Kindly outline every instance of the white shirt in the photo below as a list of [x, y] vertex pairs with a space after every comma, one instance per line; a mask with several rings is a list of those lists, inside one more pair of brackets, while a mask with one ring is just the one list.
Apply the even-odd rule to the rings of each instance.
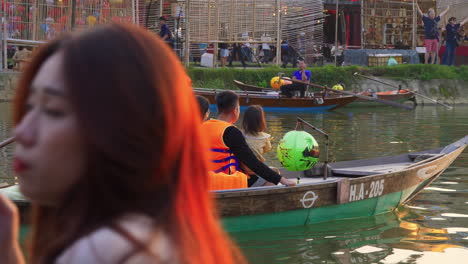
[[[59, 264], [82, 264], [80, 263], [95, 264], [118, 263], [124, 256], [133, 251], [133, 245], [129, 240], [113, 229], [108, 227], [103, 227], [86, 236], [81, 238], [75, 242], [58, 257], [56, 263]], [[156, 231], [150, 218], [140, 215], [129, 215], [117, 221], [119, 225], [142, 243], [147, 245], [152, 254], [157, 255], [162, 262], [178, 263], [177, 262], [172, 250], [170, 241], [163, 231]], [[134, 255], [127, 259], [126, 263], [138, 264], [155, 263], [153, 258], [143, 252], [136, 252]]]

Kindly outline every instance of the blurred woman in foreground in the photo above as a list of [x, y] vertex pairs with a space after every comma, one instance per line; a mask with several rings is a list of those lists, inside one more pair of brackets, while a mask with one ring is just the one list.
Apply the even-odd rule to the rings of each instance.
[[[213, 210], [214, 203], [207, 187], [207, 169], [199, 127], [201, 123], [200, 113], [191, 89], [189, 79], [175, 55], [164, 42], [143, 29], [129, 25], [108, 25], [80, 34], [66, 36], [47, 45], [38, 52], [22, 77], [15, 102], [15, 136], [17, 141], [14, 166], [23, 194], [30, 199], [33, 209], [31, 224], [32, 228], [28, 255], [31, 263], [237, 263], [244, 260], [222, 229]], [[5, 263], [23, 263], [24, 259], [18, 247], [18, 214], [14, 204], [0, 196], [0, 255]]]

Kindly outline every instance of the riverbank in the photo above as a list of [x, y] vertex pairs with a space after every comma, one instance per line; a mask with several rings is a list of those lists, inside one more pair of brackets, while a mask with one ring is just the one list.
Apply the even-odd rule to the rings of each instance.
[[[346, 90], [363, 91], [370, 89], [377, 91], [384, 91], [393, 90], [394, 88], [368, 80], [354, 76], [355, 71], [362, 75], [373, 76], [378, 79], [406, 89], [413, 89], [426, 96], [452, 104], [468, 104], [468, 66], [452, 67], [437, 65], [402, 65], [387, 67], [361, 67], [357, 66], [337, 67], [329, 65], [321, 67], [311, 67], [313, 83], [331, 86], [337, 83], [345, 83]], [[218, 68], [218, 69], [190, 67], [187, 70], [195, 87], [237, 90], [232, 80], [238, 80], [248, 84], [264, 87], [269, 87], [269, 80], [280, 72], [290, 77], [296, 69], [289, 68], [269, 67], [258, 69]], [[12, 100], [17, 81], [20, 73], [16, 72], [0, 72], [0, 101], [8, 101]]]
[[[337, 83], [345, 83], [346, 90], [363, 91], [370, 89], [378, 92], [383, 91], [394, 90], [394, 88], [369, 80], [353, 76], [355, 72], [363, 75], [372, 76], [376, 79], [398, 86], [401, 85], [403, 89], [410, 89], [415, 90], [424, 95], [453, 104], [468, 104], [468, 66], [452, 67], [437, 65], [402, 65], [387, 67], [363, 67], [357, 66], [337, 67], [329, 65], [321, 67], [312, 67], [308, 69], [312, 71], [312, 81], [317, 84], [331, 86]], [[291, 76], [296, 69], [288, 68], [269, 67], [261, 69], [242, 69], [222, 68], [214, 69], [189, 67], [188, 71], [193, 83], [193, 87], [213, 88], [220, 89], [230, 89], [234, 90], [239, 89], [234, 85], [233, 80], [238, 80], [248, 84], [264, 87], [269, 87], [269, 80], [280, 72], [285, 74], [285, 76]], [[424, 103], [432, 103], [426, 100]]]

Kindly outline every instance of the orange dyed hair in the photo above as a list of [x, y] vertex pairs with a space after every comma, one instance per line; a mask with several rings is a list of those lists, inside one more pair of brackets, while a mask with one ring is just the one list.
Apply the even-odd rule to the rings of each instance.
[[[200, 133], [201, 118], [188, 76], [175, 55], [164, 42], [145, 30], [133, 25], [114, 24], [96, 28], [84, 33], [65, 36], [42, 47], [34, 57], [21, 78], [14, 104], [14, 122], [18, 125], [24, 115], [30, 85], [41, 66], [53, 53], [62, 52], [64, 60], [63, 68], [68, 98], [75, 112], [86, 143], [88, 166], [85, 173], [57, 208], [48, 208], [33, 202], [32, 232], [30, 248], [31, 263], [51, 263], [76, 240], [104, 226], [113, 227], [117, 218], [127, 213], [135, 213], [148, 216], [155, 220], [155, 226], [166, 231], [176, 247], [175, 252], [182, 263], [225, 264], [246, 262], [221, 227], [212, 196], [208, 191], [206, 147]], [[141, 245], [119, 229], [114, 228], [141, 250]]]

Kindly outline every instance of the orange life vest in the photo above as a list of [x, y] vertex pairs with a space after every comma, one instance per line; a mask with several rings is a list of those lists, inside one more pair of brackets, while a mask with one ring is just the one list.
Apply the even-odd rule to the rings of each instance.
[[246, 188], [248, 187], [247, 180], [248, 176], [245, 174], [239, 171], [239, 164], [238, 159], [234, 156], [230, 150], [225, 144], [223, 140], [223, 136], [226, 129], [233, 124], [218, 120], [212, 119], [204, 122], [202, 125], [202, 134], [206, 137], [210, 150], [209, 158], [210, 158], [209, 167], [209, 186], [210, 190], [218, 190], [229, 189]]

